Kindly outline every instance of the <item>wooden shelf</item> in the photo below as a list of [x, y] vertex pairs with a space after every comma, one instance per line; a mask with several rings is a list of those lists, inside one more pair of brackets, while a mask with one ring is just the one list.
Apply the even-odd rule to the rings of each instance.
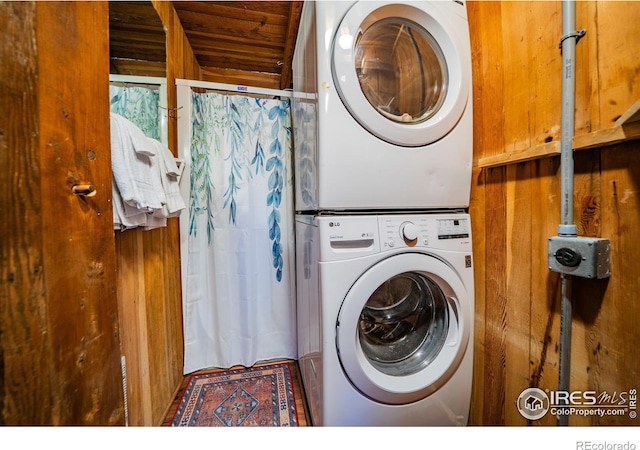
[[[616, 121], [614, 127], [582, 135], [574, 136], [573, 141], [573, 147], [574, 151], [583, 150], [613, 145], [632, 140], [640, 139], [640, 99]], [[504, 153], [480, 158], [478, 162], [478, 167], [483, 168], [488, 168], [523, 162], [561, 154], [560, 153], [560, 141], [551, 142], [537, 145], [525, 150]]]

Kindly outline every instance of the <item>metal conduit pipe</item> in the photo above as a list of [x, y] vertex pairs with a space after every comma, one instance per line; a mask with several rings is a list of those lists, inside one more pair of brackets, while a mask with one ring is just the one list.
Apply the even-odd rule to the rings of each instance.
[[[575, 49], [577, 41], [585, 34], [585, 30], [575, 31], [575, 0], [562, 0], [563, 34], [560, 44], [562, 51], [562, 109], [561, 144], [561, 223], [558, 227], [558, 236], [549, 238], [548, 256], [549, 260], [549, 269], [561, 273], [561, 307], [559, 357], [559, 372], [558, 391], [569, 394], [571, 349], [572, 313], [573, 300], [572, 295], [572, 286], [575, 277], [598, 279], [610, 277], [610, 243], [608, 239], [593, 237], [577, 237], [577, 228], [573, 221], [574, 169], [572, 141], [574, 134], [575, 98]], [[568, 426], [568, 415], [559, 414], [557, 418], [558, 426]], [[565, 407], [570, 395], [564, 395]]]
[[[575, 0], [563, 0], [562, 8], [563, 35], [560, 43], [563, 60], [561, 146], [561, 223], [558, 227], [558, 236], [577, 237], [577, 228], [574, 223], [573, 214], [574, 167], [572, 143], [574, 132], [575, 86], [575, 49], [577, 41], [585, 32], [575, 32]], [[558, 390], [569, 392], [571, 347], [572, 309], [572, 275], [562, 273], [561, 278], [561, 313], [559, 359], [559, 375]], [[568, 426], [568, 415], [558, 415], [557, 426]]]
[[575, 87], [575, 49], [577, 40], [580, 35], [575, 29], [575, 0], [564, 0], [562, 4], [563, 20], [563, 36], [561, 40], [561, 45], [563, 60], [562, 98], [561, 147], [561, 223], [558, 228], [558, 236], [577, 236], [577, 228], [573, 220], [573, 210], [574, 168], [572, 142], [574, 131]]
[[[559, 357], [559, 372], [558, 391], [563, 391], [568, 392], [570, 384], [570, 369], [571, 347], [572, 309], [572, 279], [571, 275], [565, 274], [561, 274], [561, 315], [560, 334]], [[557, 417], [557, 426], [568, 426], [568, 415], [559, 414]]]

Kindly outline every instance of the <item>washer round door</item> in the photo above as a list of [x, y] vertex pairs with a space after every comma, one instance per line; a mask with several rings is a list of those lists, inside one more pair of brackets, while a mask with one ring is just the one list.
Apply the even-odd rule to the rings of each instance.
[[411, 147], [427, 145], [442, 138], [454, 128], [462, 115], [467, 104], [471, 81], [470, 46], [461, 36], [468, 36], [468, 31], [459, 35], [459, 30], [448, 30], [442, 12], [436, 7], [425, 2], [404, 4], [389, 4], [365, 1], [356, 3], [346, 14], [336, 32], [333, 43], [333, 75], [341, 100], [354, 118], [368, 131], [382, 140], [398, 145]]
[[441, 260], [424, 253], [403, 253], [383, 260], [371, 267], [354, 283], [344, 300], [338, 316], [336, 344], [341, 365], [352, 384], [364, 395], [378, 402], [389, 404], [406, 404], [422, 399], [439, 389], [457, 369], [466, 351], [469, 339], [472, 310], [464, 285], [453, 269]]

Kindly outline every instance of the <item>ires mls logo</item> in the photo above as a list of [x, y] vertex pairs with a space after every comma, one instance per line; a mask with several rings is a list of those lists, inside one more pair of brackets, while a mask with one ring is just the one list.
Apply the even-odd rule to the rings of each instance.
[[517, 403], [517, 408], [522, 416], [529, 420], [537, 420], [543, 417], [548, 411], [550, 407], [550, 402], [549, 398], [545, 392], [538, 388], [528, 388], [523, 391], [518, 398]]
[[611, 393], [604, 391], [599, 393], [595, 391], [544, 391], [538, 388], [526, 388], [517, 399], [517, 407], [521, 415], [529, 420], [536, 420], [541, 418], [548, 412], [556, 416], [578, 415], [583, 416], [622, 416], [627, 415], [634, 420], [637, 416], [637, 390], [633, 388], [625, 391]]

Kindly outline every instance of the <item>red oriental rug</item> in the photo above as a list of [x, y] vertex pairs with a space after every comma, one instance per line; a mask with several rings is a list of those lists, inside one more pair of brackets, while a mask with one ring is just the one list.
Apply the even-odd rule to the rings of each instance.
[[253, 367], [206, 373], [200, 372], [191, 376], [170, 426], [182, 427], [205, 426], [214, 427], [277, 427], [298, 426], [298, 421], [291, 375], [291, 369], [288, 363], [281, 363]]

